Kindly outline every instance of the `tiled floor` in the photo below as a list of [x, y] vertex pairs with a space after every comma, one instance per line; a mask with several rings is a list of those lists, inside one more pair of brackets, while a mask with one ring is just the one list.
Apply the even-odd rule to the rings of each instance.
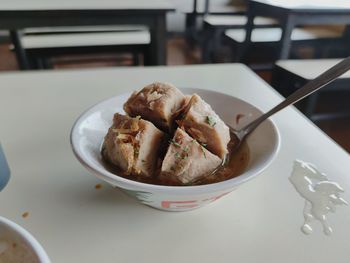
[[[198, 49], [194, 50], [190, 50], [182, 38], [175, 38], [168, 41], [167, 49], [168, 51], [168, 58], [167, 65], [196, 64], [200, 63], [200, 53]], [[73, 63], [69, 62], [63, 58], [56, 64], [55, 68], [100, 67], [106, 67], [130, 64], [130, 57], [126, 56], [106, 56], [98, 60], [94, 57], [90, 56]], [[331, 121], [325, 121], [318, 124], [318, 126], [322, 129], [339, 144], [350, 153], [350, 119], [345, 120]], [[0, 72], [17, 70], [18, 68], [14, 54], [9, 49], [8, 44], [0, 44]], [[266, 80], [269, 80], [269, 75], [265, 73], [266, 74], [260, 76]]]
[[1, 44], [0, 47], [0, 72], [7, 71], [17, 70], [18, 68], [16, 60], [13, 52], [10, 51], [9, 46], [8, 44]]

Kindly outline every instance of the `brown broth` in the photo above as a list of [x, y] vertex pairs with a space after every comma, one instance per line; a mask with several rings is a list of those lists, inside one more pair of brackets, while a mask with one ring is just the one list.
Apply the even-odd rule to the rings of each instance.
[[[202, 177], [205, 179], [199, 180], [192, 184], [186, 184], [189, 185], [199, 185], [215, 183], [227, 180], [238, 176], [244, 172], [248, 165], [249, 161], [250, 151], [247, 143], [244, 141], [241, 145], [238, 150], [233, 153], [229, 152], [226, 164], [216, 172], [207, 176]], [[160, 180], [158, 177], [159, 171], [155, 176], [151, 178], [146, 178], [141, 176], [127, 175], [121, 171], [118, 167], [110, 163], [103, 159], [104, 166], [108, 171], [112, 173], [130, 180], [151, 184], [160, 185], [171, 185], [175, 186], [177, 184], [173, 184]], [[231, 140], [228, 145], [228, 149], [233, 149], [234, 140]]]
[[[194, 185], [199, 185], [215, 183], [227, 180], [238, 176], [244, 172], [248, 165], [250, 153], [248, 145], [245, 140], [233, 154], [230, 150], [227, 159], [226, 164], [219, 169], [219, 170], [214, 173], [204, 177], [204, 179], [198, 180]], [[228, 149], [233, 149], [234, 142], [235, 141], [231, 140], [228, 145]]]

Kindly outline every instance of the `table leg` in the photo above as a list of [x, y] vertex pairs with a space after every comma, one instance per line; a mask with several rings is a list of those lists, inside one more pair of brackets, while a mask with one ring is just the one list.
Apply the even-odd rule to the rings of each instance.
[[214, 29], [211, 27], [204, 24], [203, 32], [202, 51], [202, 62], [205, 63], [210, 63], [212, 60], [213, 43], [215, 40], [213, 36], [215, 35], [215, 29]]
[[205, 0], [205, 3], [204, 14], [209, 14], [209, 0]]
[[197, 0], [193, 0], [193, 8], [192, 12], [195, 13], [197, 13]]
[[196, 40], [194, 35], [196, 34], [196, 30], [197, 12], [197, 0], [193, 0], [193, 9], [191, 13], [186, 14], [185, 30], [185, 34], [186, 40], [190, 47], [193, 48], [194, 48]]
[[22, 46], [20, 39], [20, 32], [16, 30], [10, 30], [10, 37], [15, 49], [17, 61], [21, 70], [26, 70], [30, 68], [29, 65], [28, 59], [25, 51]]
[[244, 42], [242, 44], [238, 50], [236, 51], [240, 53], [236, 55], [237, 62], [241, 62], [244, 60], [245, 54], [249, 48], [249, 47], [251, 44], [251, 38], [252, 32], [254, 28], [254, 22], [255, 14], [253, 10], [253, 8], [249, 7], [247, 13], [247, 22], [245, 26], [245, 29], [246, 33]]
[[150, 27], [151, 41], [149, 51], [149, 58], [145, 63], [145, 64], [152, 65], [166, 65], [166, 25], [165, 14], [161, 14], [157, 16], [156, 17], [151, 29]]
[[185, 30], [185, 34], [186, 40], [189, 46], [192, 48], [195, 46], [195, 39], [194, 35], [196, 32], [196, 17], [198, 17], [194, 14], [193, 13], [189, 14], [186, 14]]
[[291, 47], [292, 40], [291, 39], [292, 32], [295, 26], [295, 20], [294, 16], [290, 15], [289, 14], [284, 22], [283, 21], [282, 28], [282, 34], [280, 42], [280, 50], [279, 59], [288, 59]]
[[247, 22], [245, 28], [246, 26], [246, 32], [245, 41], [246, 43], [250, 43], [251, 41], [252, 29], [253, 31], [254, 25], [254, 18], [255, 16], [253, 12], [249, 10], [248, 9], [247, 16]]

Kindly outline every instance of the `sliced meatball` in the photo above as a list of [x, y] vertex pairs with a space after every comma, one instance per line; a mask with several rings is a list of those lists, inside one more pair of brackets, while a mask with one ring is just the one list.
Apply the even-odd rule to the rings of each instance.
[[193, 138], [197, 140], [201, 143], [205, 145], [208, 150], [223, 159], [228, 152], [227, 147], [228, 143], [230, 140], [230, 134], [229, 129], [226, 125], [213, 110], [210, 105], [205, 102], [198, 94], [193, 94], [180, 120], [178, 120], [179, 126], [183, 127]]
[[124, 105], [124, 109], [130, 116], [134, 117], [138, 115], [145, 119], [150, 121], [156, 125], [160, 129], [167, 132], [173, 128], [174, 121], [174, 114], [183, 106], [185, 97], [182, 92], [172, 85], [167, 83], [155, 82], [143, 88], [141, 91], [133, 93]]
[[184, 131], [182, 129], [178, 128], [175, 133], [173, 138], [170, 142], [168, 150], [162, 164], [161, 170], [160, 179], [164, 184], [177, 185], [183, 185], [191, 183], [196, 179], [202, 176], [210, 173], [221, 164], [221, 159], [215, 155], [211, 153], [203, 146], [191, 137]]
[[109, 129], [104, 141], [102, 149], [102, 154], [104, 158], [121, 169], [126, 175], [130, 175], [150, 177], [154, 175], [157, 168], [158, 155], [160, 147], [164, 138], [164, 133], [155, 127], [150, 121], [143, 120], [139, 117], [133, 118], [116, 113], [113, 120], [113, 124]]

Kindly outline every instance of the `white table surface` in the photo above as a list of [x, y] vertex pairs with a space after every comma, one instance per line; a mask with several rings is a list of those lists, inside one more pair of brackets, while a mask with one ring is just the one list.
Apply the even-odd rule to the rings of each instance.
[[[338, 207], [337, 213], [329, 215], [329, 221], [334, 231], [332, 236], [324, 236], [320, 225], [315, 222], [313, 235], [306, 236], [299, 231], [303, 221], [302, 210], [305, 203], [288, 180], [295, 157], [314, 163], [333, 180], [338, 182], [345, 190], [343, 197], [350, 202], [350, 159], [348, 154], [293, 108], [287, 109], [274, 117], [281, 134], [282, 145], [279, 155], [270, 167], [261, 175], [220, 200], [200, 209], [188, 212], [176, 213], [162, 212], [140, 204], [92, 176], [80, 165], [71, 152], [69, 141], [70, 128], [79, 114], [92, 104], [125, 91], [138, 89], [153, 81], [169, 81], [180, 87], [195, 87], [220, 91], [236, 96], [254, 104], [265, 111], [280, 101], [281, 97], [262, 80], [242, 65], [216, 65], [88, 70], [4, 74], [0, 74], [0, 140], [7, 156], [12, 173], [9, 184], [0, 194], [0, 214], [13, 220], [31, 231], [43, 245], [53, 262], [198, 262], [277, 262], [292, 263], [327, 262], [348, 263], [350, 259], [349, 245], [350, 241], [350, 207]], [[95, 190], [96, 183], [102, 183], [102, 189]], [[29, 217], [22, 218], [23, 212], [29, 212]]]
[[174, 7], [170, 1], [166, 0], [153, 0], [149, 1], [145, 0], [58, 0], [60, 1], [52, 0], [0, 0], [0, 11], [12, 10], [16, 11], [23, 10], [72, 10], [79, 9], [85, 10], [94, 9], [98, 10], [103, 9], [117, 10], [134, 9], [149, 9], [154, 10], [173, 9]]

